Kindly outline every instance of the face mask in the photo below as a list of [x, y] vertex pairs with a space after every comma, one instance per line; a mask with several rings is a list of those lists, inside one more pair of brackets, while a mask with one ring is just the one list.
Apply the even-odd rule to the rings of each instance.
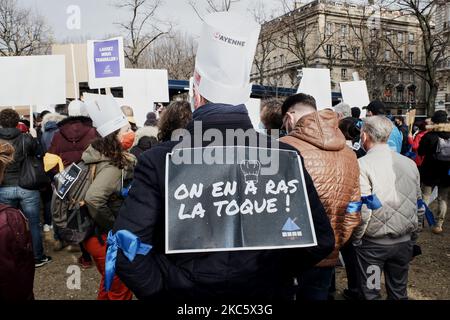
[[135, 133], [131, 131], [122, 135], [121, 142], [122, 147], [124, 150], [128, 150], [133, 146], [135, 138]]

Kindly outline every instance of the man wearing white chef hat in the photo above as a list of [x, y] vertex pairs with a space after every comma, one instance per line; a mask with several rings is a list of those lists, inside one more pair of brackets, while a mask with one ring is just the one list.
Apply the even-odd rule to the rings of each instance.
[[[166, 189], [166, 155], [179, 146], [178, 141], [170, 141], [161, 144], [142, 155], [136, 168], [132, 189], [119, 214], [114, 227], [111, 243], [119, 243], [123, 230], [134, 235], [142, 246], [143, 254], [137, 254], [132, 262], [128, 259], [130, 255], [127, 247], [117, 251], [117, 256], [111, 257], [110, 261], [116, 260], [116, 271], [121, 279], [139, 299], [169, 299], [173, 301], [223, 301], [227, 299], [252, 299], [277, 300], [286, 298], [293, 282], [290, 275], [300, 268], [309, 268], [329, 254], [334, 247], [334, 235], [308, 172], [304, 171], [315, 229], [321, 231], [317, 235], [317, 247], [269, 251], [243, 251], [205, 252], [186, 255], [175, 254], [165, 255], [165, 203], [162, 191]], [[199, 43], [194, 74], [193, 89], [194, 112], [193, 119], [186, 129], [189, 134], [183, 138], [183, 142], [189, 140], [193, 146], [199, 144], [195, 138], [202, 137], [206, 130], [213, 129], [220, 132], [225, 137], [227, 132], [251, 132], [261, 141], [254, 130], [245, 105], [251, 94], [250, 74], [261, 27], [250, 19], [228, 12], [212, 13], [205, 18]], [[199, 142], [206, 148], [211, 142], [205, 140]], [[201, 122], [201, 133], [193, 130]], [[153, 246], [149, 253], [145, 245]], [[246, 139], [236, 139], [233, 145], [239, 145], [237, 141]], [[270, 143], [265, 145], [259, 147], [270, 148]]]

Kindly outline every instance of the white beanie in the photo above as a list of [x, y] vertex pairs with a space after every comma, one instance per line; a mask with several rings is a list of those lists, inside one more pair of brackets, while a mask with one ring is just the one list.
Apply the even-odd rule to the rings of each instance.
[[93, 125], [97, 128], [97, 132], [103, 137], [105, 137], [114, 132], [130, 124], [120, 108], [118, 103], [112, 95], [85, 94], [85, 99], [87, 111], [92, 119], [93, 121]]
[[85, 104], [81, 101], [79, 100], [75, 100], [71, 102], [70, 103], [68, 107], [68, 112], [69, 116], [73, 117], [80, 116], [89, 116], [88, 112], [87, 112]]
[[199, 93], [208, 100], [215, 103], [222, 103], [236, 105], [246, 103], [250, 98], [252, 86], [250, 82], [250, 76], [258, 42], [259, 34], [261, 29], [260, 25], [250, 19], [244, 17], [234, 13], [226, 12], [217, 12], [209, 15], [205, 18], [201, 35], [199, 41], [194, 76], [194, 84]]

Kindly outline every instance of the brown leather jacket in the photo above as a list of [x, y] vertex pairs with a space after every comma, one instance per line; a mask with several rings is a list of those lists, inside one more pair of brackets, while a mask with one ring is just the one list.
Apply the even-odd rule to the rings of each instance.
[[335, 266], [338, 260], [339, 250], [350, 238], [354, 229], [358, 226], [361, 220], [360, 212], [352, 213], [347, 213], [348, 203], [361, 201], [359, 181], [359, 167], [355, 153], [346, 145], [346, 141], [338, 126], [338, 118], [332, 110], [323, 110], [302, 117], [297, 124], [295, 129], [287, 136], [280, 139], [280, 141], [288, 144], [299, 150], [304, 160], [304, 165], [311, 176], [320, 198], [325, 208], [335, 234], [335, 248], [331, 255], [318, 264], [319, 267]]

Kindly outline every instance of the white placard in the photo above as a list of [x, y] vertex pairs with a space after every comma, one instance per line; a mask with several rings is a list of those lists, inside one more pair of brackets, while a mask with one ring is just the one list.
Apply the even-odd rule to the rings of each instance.
[[123, 39], [122, 37], [119, 37], [101, 41], [93, 40], [87, 42], [87, 60], [89, 76], [89, 85], [90, 89], [95, 89], [117, 87], [122, 87], [122, 77], [125, 66]]
[[127, 105], [133, 108], [135, 120], [138, 126], [143, 126], [146, 120], [147, 113], [155, 111], [153, 109], [154, 102], [169, 102], [168, 74], [167, 70], [134, 69], [125, 69], [123, 75], [123, 88], [124, 96], [121, 102], [121, 105]]
[[155, 69], [153, 70], [148, 70], [148, 82], [150, 89], [150, 96], [152, 101], [165, 103], [170, 102], [168, 82], [168, 71], [164, 69]]
[[370, 101], [367, 88], [366, 81], [362, 80], [363, 81], [359, 81], [341, 82], [340, 84], [343, 101], [352, 107], [359, 107], [362, 111], [361, 117], [364, 118], [366, 113], [366, 110], [361, 109], [368, 105]]
[[321, 68], [303, 68], [303, 76], [299, 87], [297, 93], [302, 93], [310, 95], [314, 97], [316, 101], [317, 109], [321, 110], [329, 108], [332, 108], [332, 100], [331, 81], [330, 70]]
[[61, 55], [55, 55], [51, 56], [38, 56], [16, 57], [0, 57], [0, 106], [9, 107], [15, 106], [38, 105], [64, 104], [66, 101], [66, 90], [65, 85], [66, 81], [65, 72], [65, 57]]
[[255, 99], [251, 98], [245, 105], [247, 108], [249, 115], [251, 121], [252, 121], [253, 126], [257, 131], [260, 121], [261, 99]]

